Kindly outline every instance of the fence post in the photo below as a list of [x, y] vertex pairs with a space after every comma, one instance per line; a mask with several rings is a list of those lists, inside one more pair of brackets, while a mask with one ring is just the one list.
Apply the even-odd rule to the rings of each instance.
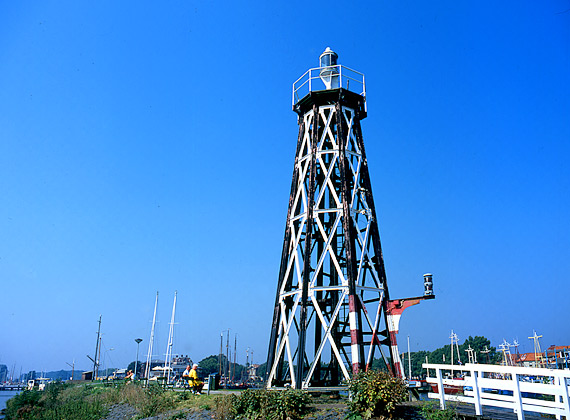
[[512, 375], [513, 387], [513, 394], [515, 405], [515, 409], [517, 413], [518, 420], [524, 420], [524, 414], [522, 405], [522, 401], [519, 382], [519, 376], [516, 372], [512, 372], [511, 377]]
[[476, 415], [479, 416], [481, 415], [481, 404], [479, 387], [478, 382], [478, 377], [479, 373], [476, 367], [471, 365], [470, 370], [471, 368], [472, 386], [474, 395], [474, 399], [475, 411]]
[[443, 411], [446, 407], [445, 400], [445, 395], [441, 369], [437, 366], [435, 370], [436, 372], [436, 377], [438, 385], [438, 390], [440, 402], [440, 407]]
[[558, 382], [559, 387], [560, 385], [561, 391], [562, 403], [563, 409], [565, 412], [565, 416], [567, 420], [570, 419], [570, 405], [569, 398], [568, 387], [566, 383], [566, 379], [564, 376], [560, 375], [561, 376], [557, 376]]

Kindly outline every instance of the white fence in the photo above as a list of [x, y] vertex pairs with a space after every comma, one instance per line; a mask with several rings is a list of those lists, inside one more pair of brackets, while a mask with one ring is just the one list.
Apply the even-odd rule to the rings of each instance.
[[[445, 408], [446, 401], [456, 401], [474, 404], [476, 415], [482, 415], [482, 406], [490, 406], [511, 409], [517, 414], [519, 420], [524, 420], [524, 411], [555, 415], [559, 420], [562, 415], [570, 420], [569, 390], [570, 376], [570, 370], [558, 370], [539, 368], [504, 366], [481, 364], [468, 364], [459, 366], [440, 364], [422, 364], [423, 368], [428, 369], [428, 383], [437, 385], [437, 393], [429, 393], [427, 397], [439, 399], [441, 409]], [[430, 377], [431, 373], [435, 373], [435, 377]]]

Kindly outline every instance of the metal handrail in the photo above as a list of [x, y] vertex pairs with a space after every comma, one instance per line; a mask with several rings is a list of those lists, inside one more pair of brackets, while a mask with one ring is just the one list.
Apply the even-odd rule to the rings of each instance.
[[356, 93], [366, 98], [366, 93], [365, 78], [364, 74], [345, 66], [339, 65], [334, 66], [318, 67], [309, 69], [293, 83], [292, 96], [292, 104], [293, 106], [310, 92], [326, 90], [326, 87], [320, 76], [321, 70], [336, 70], [334, 77], [338, 77], [339, 87]]

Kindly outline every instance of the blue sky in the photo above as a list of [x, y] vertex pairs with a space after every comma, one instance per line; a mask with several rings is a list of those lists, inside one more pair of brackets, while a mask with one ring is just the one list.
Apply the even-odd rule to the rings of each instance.
[[218, 352], [220, 332], [229, 328], [238, 335], [238, 361], [244, 364], [246, 347], [254, 349], [254, 362], [265, 361], [297, 135], [296, 115], [291, 111], [291, 83], [309, 68], [318, 65], [318, 56], [328, 45], [339, 54], [339, 62], [366, 74], [368, 111], [363, 127], [391, 297], [415, 296], [422, 293], [422, 273], [433, 271], [436, 299], [405, 311], [401, 324], [401, 345], [409, 334], [412, 350], [437, 348], [447, 343], [452, 328], [462, 341], [470, 335], [486, 335], [495, 345], [518, 338], [522, 351], [532, 351], [532, 329], [543, 335], [542, 345], [569, 345], [570, 199], [570, 1], [535, 2], [363, 2], [356, 6], [343, 2], [83, 2], [3, 2], [0, 11], [0, 362], [24, 371], [64, 369], [75, 359], [77, 369], [88, 369], [94, 349], [98, 317], [101, 313], [105, 365], [124, 366], [135, 358], [137, 336], [143, 338], [140, 354], [146, 354], [155, 293], [160, 291], [156, 354], [164, 354], [174, 290], [179, 292], [174, 352], [199, 359]]

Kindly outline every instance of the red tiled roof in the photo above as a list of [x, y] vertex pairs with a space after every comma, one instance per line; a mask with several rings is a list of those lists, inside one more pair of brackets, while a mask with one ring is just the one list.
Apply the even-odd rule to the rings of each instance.
[[559, 350], [570, 350], [570, 345], [562, 346], [557, 346], [553, 345], [548, 348], [548, 351]]
[[531, 353], [522, 353], [518, 355], [512, 355], [514, 363], [523, 362], [532, 362], [536, 361], [535, 353]]

